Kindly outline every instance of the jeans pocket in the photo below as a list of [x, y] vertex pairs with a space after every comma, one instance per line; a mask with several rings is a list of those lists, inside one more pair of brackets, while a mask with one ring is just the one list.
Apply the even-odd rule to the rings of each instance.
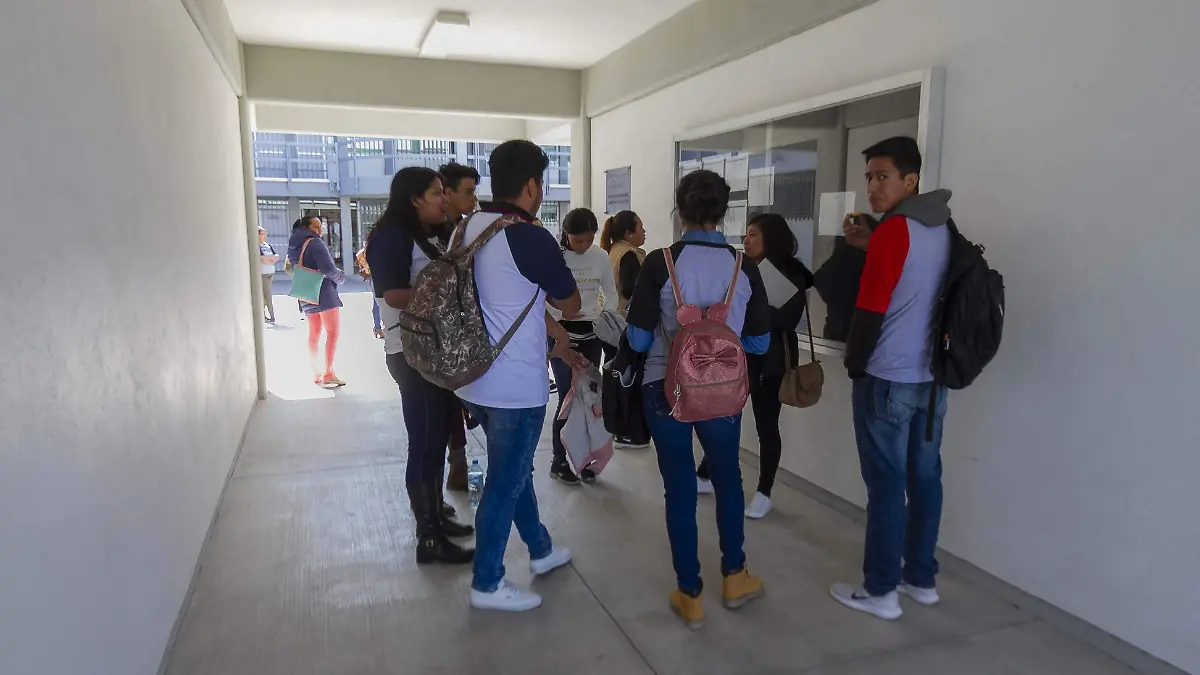
[[669, 416], [671, 412], [671, 407], [666, 399], [664, 383], [660, 381], [645, 385], [643, 389], [643, 396], [646, 406], [652, 414], [659, 416]]

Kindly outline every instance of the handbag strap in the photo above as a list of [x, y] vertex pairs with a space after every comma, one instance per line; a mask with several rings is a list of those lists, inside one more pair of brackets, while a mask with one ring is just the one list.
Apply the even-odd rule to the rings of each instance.
[[808, 339], [810, 346], [811, 361], [815, 364], [818, 360], [815, 354], [815, 346], [812, 332], [810, 294], [806, 289], [805, 294], [806, 298], [805, 313], [807, 324]]
[[298, 259], [294, 266], [299, 267], [303, 269], [311, 269], [304, 266], [304, 256], [308, 245], [312, 242], [315, 237], [311, 237], [306, 239], [303, 245], [299, 254]]

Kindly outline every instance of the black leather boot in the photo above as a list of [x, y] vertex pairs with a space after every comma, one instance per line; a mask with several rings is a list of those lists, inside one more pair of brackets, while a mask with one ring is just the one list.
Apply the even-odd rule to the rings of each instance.
[[442, 524], [440, 491], [421, 488], [410, 491], [410, 501], [416, 521], [417, 531], [417, 564], [466, 564], [473, 561], [475, 550], [461, 547], [449, 540]]

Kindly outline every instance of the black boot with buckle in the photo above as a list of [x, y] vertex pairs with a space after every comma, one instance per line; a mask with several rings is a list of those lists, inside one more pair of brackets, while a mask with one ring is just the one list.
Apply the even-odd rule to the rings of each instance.
[[443, 526], [440, 491], [426, 488], [410, 489], [410, 502], [416, 519], [417, 535], [417, 564], [465, 564], [473, 562], [475, 551], [457, 545], [449, 540]]

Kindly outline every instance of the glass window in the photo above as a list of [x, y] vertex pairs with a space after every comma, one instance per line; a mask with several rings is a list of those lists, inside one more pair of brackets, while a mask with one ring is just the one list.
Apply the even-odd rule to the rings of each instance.
[[[730, 207], [722, 228], [730, 245], [741, 246], [749, 220], [762, 213], [782, 214], [796, 236], [798, 247], [796, 257], [815, 273], [846, 245], [840, 234], [845, 211], [869, 211], [863, 176], [862, 150], [881, 140], [896, 135], [918, 136], [921, 87], [916, 86], [857, 101], [680, 142], [677, 147], [677, 174], [679, 178], [702, 168], [720, 173], [731, 187]], [[815, 337], [834, 343], [844, 342], [855, 293], [853, 288], [845, 294], [852, 306], [844, 307], [845, 297], [825, 298], [815, 291], [809, 293]], [[822, 197], [828, 206], [839, 210], [821, 217]], [[847, 283], [857, 285], [857, 276], [849, 273]], [[832, 309], [824, 303], [827, 298], [836, 304]], [[840, 253], [834, 265], [845, 259]]]

